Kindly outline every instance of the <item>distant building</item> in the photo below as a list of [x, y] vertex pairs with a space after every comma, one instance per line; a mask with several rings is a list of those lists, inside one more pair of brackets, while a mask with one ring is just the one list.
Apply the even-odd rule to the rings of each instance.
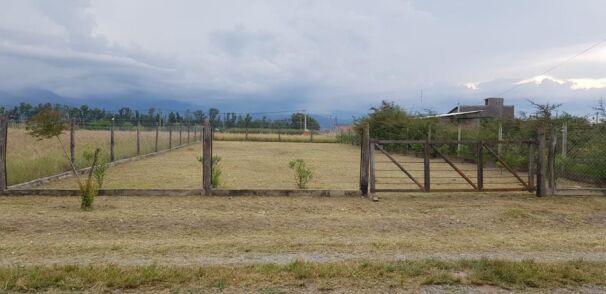
[[460, 105], [455, 107], [448, 112], [449, 116], [457, 116], [458, 113], [464, 116], [468, 119], [486, 118], [507, 119], [514, 119], [514, 105], [504, 105], [504, 98], [486, 98], [484, 105]]

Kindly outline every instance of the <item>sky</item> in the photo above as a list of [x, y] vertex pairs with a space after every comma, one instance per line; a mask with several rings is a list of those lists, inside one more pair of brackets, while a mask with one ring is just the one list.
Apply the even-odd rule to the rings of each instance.
[[[392, 0], [363, 1], [351, 0], [284, 1], [114, 0], [55, 0], [51, 1], [0, 0], [0, 103], [8, 105], [37, 96], [51, 100], [67, 96], [72, 103], [122, 104], [149, 107], [162, 103], [163, 107], [219, 107], [226, 111], [251, 112], [305, 109], [309, 112], [363, 114], [382, 100], [394, 101], [408, 110], [445, 112], [459, 104], [480, 104], [485, 97], [501, 96], [518, 110], [529, 110], [528, 99], [541, 103], [563, 103], [562, 109], [577, 114], [589, 113], [600, 97], [606, 96], [606, 42], [573, 59], [569, 58], [606, 39], [606, 0], [553, 1], [422, 0], [416, 1]], [[559, 66], [546, 74], [540, 74], [555, 66]]]

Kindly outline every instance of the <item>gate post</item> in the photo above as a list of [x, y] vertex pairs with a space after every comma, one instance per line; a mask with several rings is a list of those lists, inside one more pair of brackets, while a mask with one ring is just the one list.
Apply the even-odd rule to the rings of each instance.
[[370, 164], [369, 176], [370, 180], [370, 193], [373, 194], [375, 193], [376, 187], [375, 166], [375, 147], [374, 142], [371, 141], [370, 144], [369, 148]]
[[8, 122], [8, 117], [5, 115], [0, 115], [0, 191], [3, 191], [7, 189], [7, 179], [6, 160], [7, 144]]
[[429, 132], [425, 142], [424, 145], [424, 188], [425, 192], [430, 192], [431, 188], [430, 167], [430, 139], [431, 133]]
[[546, 195], [545, 170], [545, 134], [543, 128], [539, 128], [537, 131], [537, 140], [538, 144], [537, 151], [537, 155], [536, 178], [536, 197], [542, 197]]
[[203, 173], [202, 171], [203, 192], [205, 196], [210, 196], [212, 193], [212, 131], [208, 120], [204, 120], [203, 137]]
[[369, 130], [369, 126], [367, 122], [363, 126], [361, 142], [361, 146], [360, 175], [360, 190], [363, 196], [368, 196], [369, 180], [370, 153]]

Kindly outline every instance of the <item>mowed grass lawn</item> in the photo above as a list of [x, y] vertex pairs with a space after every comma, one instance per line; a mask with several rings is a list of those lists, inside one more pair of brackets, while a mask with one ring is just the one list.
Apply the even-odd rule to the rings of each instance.
[[[308, 187], [314, 189], [358, 189], [360, 148], [356, 146], [332, 143], [302, 143], [268, 142], [214, 141], [213, 154], [221, 157], [220, 168], [222, 172], [220, 188], [291, 189], [296, 188], [294, 173], [288, 166], [289, 161], [295, 159], [304, 159], [313, 172], [313, 178]], [[192, 145], [157, 156], [112, 167], [108, 170], [104, 188], [200, 188], [202, 180], [202, 164], [196, 160], [202, 153], [202, 143]], [[75, 180], [70, 178], [44, 185], [43, 188], [76, 188]]]
[[517, 289], [532, 287], [606, 291], [606, 197], [548, 197], [541, 199], [526, 193], [512, 194], [470, 193], [472, 194], [384, 194], [377, 203], [362, 198], [276, 197], [98, 197], [93, 212], [80, 211], [78, 197], [0, 197], [0, 290], [143, 290], [156, 291], [179, 290], [240, 292], [245, 291], [271, 293], [331, 290], [342, 292], [364, 292], [425, 289], [431, 285], [452, 285], [465, 292], [484, 285]]

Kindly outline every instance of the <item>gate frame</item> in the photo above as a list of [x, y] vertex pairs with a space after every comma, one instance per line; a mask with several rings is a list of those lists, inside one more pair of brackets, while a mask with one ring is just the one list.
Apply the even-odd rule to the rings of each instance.
[[[535, 192], [537, 197], [545, 196], [545, 163], [544, 159], [545, 145], [545, 137], [543, 129], [538, 129], [536, 140], [503, 140], [489, 141], [449, 140], [439, 140], [431, 141], [429, 137], [425, 140], [381, 140], [368, 138], [368, 124], [364, 124], [363, 128], [361, 145], [360, 188], [362, 195], [367, 196], [369, 191], [371, 195], [380, 192], [491, 192], [522, 191]], [[419, 189], [376, 189], [375, 148], [387, 156], [403, 173], [417, 185]], [[380, 144], [422, 144], [424, 161], [424, 181], [423, 185], [415, 178], [383, 148]], [[431, 189], [430, 176], [431, 171], [429, 153], [430, 149], [435, 150], [440, 158], [444, 159], [465, 181], [471, 185], [472, 189]], [[473, 183], [471, 179], [435, 148], [434, 144], [464, 144], [477, 146], [477, 183]], [[484, 188], [483, 173], [483, 165], [484, 161], [483, 154], [484, 149], [495, 157], [498, 162], [522, 184], [524, 188]], [[526, 182], [488, 146], [490, 144], [524, 144], [528, 145], [529, 154], [528, 158], [528, 178]]]

